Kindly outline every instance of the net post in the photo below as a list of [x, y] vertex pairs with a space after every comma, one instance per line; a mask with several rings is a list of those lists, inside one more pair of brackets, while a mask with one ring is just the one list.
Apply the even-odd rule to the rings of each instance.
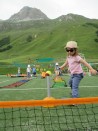
[[48, 76], [46, 77], [47, 81], [47, 97], [51, 97], [50, 84], [50, 76]]
[[[53, 97], [51, 97], [50, 84], [50, 76], [48, 75], [46, 76], [47, 84], [47, 97], [42, 100], [51, 100], [49, 101], [54, 100], [56, 99]], [[48, 107], [54, 107], [54, 104], [50, 104], [52, 105], [43, 106], [47, 108]]]

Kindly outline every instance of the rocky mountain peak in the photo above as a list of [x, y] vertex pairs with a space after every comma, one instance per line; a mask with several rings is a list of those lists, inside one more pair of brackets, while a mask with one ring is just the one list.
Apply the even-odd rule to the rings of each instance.
[[17, 13], [13, 15], [9, 18], [9, 20], [14, 21], [22, 21], [35, 20], [48, 19], [49, 19], [42, 11], [36, 8], [33, 8], [26, 6], [24, 7]]

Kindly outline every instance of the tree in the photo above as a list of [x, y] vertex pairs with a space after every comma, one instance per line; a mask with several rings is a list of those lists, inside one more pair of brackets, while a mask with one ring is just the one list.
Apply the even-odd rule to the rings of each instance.
[[97, 37], [98, 35], [98, 31], [96, 31]]
[[32, 37], [31, 35], [28, 35], [27, 40], [26, 38], [27, 42], [31, 42], [33, 38]]
[[95, 39], [95, 42], [98, 42], [98, 39]]

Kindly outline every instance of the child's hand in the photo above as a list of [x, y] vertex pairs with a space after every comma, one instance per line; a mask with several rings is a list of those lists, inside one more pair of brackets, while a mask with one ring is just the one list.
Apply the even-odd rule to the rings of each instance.
[[98, 74], [97, 73], [97, 71], [93, 69], [89, 70], [90, 73], [94, 75]]

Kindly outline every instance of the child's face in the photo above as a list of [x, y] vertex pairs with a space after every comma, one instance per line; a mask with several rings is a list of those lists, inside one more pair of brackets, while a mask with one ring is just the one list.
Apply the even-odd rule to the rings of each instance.
[[66, 52], [68, 52], [68, 55], [72, 55], [71, 56], [75, 55], [76, 51], [76, 48], [66, 48]]

